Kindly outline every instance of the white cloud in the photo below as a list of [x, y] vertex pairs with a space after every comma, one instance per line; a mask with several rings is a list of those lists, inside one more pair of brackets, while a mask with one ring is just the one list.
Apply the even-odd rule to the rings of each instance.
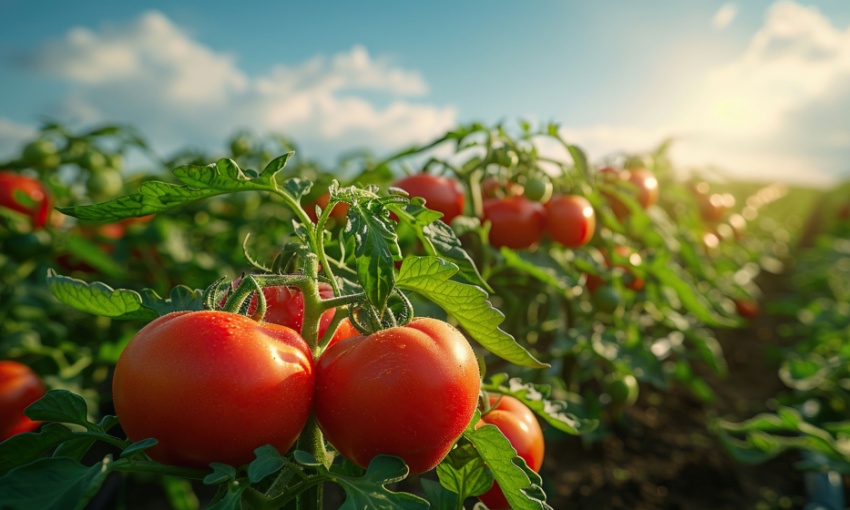
[[[160, 142], [163, 151], [191, 144], [206, 146], [219, 143], [238, 128], [249, 127], [256, 132], [281, 131], [308, 146], [331, 146], [338, 149], [364, 144], [380, 149], [421, 141], [437, 135], [456, 123], [456, 108], [408, 100], [428, 94], [428, 85], [418, 72], [400, 68], [387, 58], [374, 57], [361, 45], [331, 56], [320, 55], [293, 65], [278, 64], [259, 76], [250, 76], [239, 67], [235, 56], [215, 51], [196, 40], [158, 11], [145, 13], [128, 26], [108, 26], [96, 31], [85, 28], [74, 28], [62, 39], [46, 44], [32, 57], [33, 68], [69, 81], [75, 88], [63, 101], [64, 113], [84, 122], [120, 120], [133, 123]], [[365, 97], [364, 91], [372, 98], [379, 93], [386, 105]]]
[[846, 179], [850, 170], [845, 162], [850, 161], [850, 130], [847, 120], [850, 109], [850, 27], [836, 28], [818, 9], [783, 0], [775, 3], [767, 11], [764, 24], [755, 33], [739, 57], [707, 72], [701, 88], [694, 90], [686, 108], [681, 109], [667, 125], [638, 129], [632, 126], [600, 126], [568, 131], [580, 145], [586, 139], [609, 151], [623, 148], [645, 146], [656, 134], [655, 145], [666, 136], [674, 136], [673, 154], [676, 162], [688, 165], [716, 165], [728, 169], [731, 175], [823, 184], [843, 173]]
[[721, 30], [727, 27], [733, 22], [737, 15], [738, 11], [737, 6], [733, 3], [726, 3], [717, 10], [712, 19], [712, 24], [714, 28]]

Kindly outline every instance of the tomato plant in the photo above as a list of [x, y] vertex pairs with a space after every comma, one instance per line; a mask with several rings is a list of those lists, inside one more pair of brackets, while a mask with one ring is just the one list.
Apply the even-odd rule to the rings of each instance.
[[462, 214], [464, 210], [465, 199], [464, 192], [459, 182], [449, 177], [440, 176], [426, 173], [420, 173], [405, 177], [396, 182], [394, 186], [403, 189], [413, 197], [420, 197], [426, 200], [426, 207], [433, 210], [443, 213], [442, 221], [448, 224], [456, 217]]
[[[478, 366], [473, 351], [461, 333], [445, 322], [427, 318], [419, 318], [402, 327], [386, 329], [368, 336], [356, 337], [336, 343], [321, 356], [316, 366], [316, 418], [328, 441], [346, 458], [365, 468], [377, 454], [390, 454], [400, 456], [414, 473], [426, 472], [436, 466], [444, 457], [470, 421], [476, 407], [480, 384]], [[376, 422], [377, 415], [383, 419]]]
[[136, 441], [151, 437], [159, 442], [148, 451], [151, 457], [164, 463], [192, 467], [204, 467], [214, 461], [238, 466], [254, 459], [253, 450], [265, 444], [271, 444], [284, 453], [295, 443], [310, 414], [314, 394], [313, 361], [310, 350], [302, 338], [292, 329], [273, 324], [260, 324], [246, 317], [222, 311], [174, 312], [153, 321], [137, 333], [122, 353], [116, 365], [113, 381], [113, 396], [117, 415], [129, 438]]
[[515, 196], [502, 199], [490, 199], [485, 201], [483, 207], [483, 220], [490, 222], [489, 240], [491, 245], [497, 248], [504, 246], [514, 249], [525, 249], [531, 247], [539, 241], [544, 231], [546, 219], [544, 207], [540, 204], [527, 199], [523, 196]]
[[43, 396], [46, 390], [38, 375], [26, 365], [16, 361], [4, 360], [0, 362], [0, 442], [19, 433], [32, 431], [38, 427], [38, 423], [28, 418], [23, 412], [25, 408]]
[[34, 228], [41, 228], [47, 223], [52, 207], [52, 200], [49, 193], [43, 184], [36, 179], [23, 175], [2, 171], [0, 175], [0, 206], [28, 215]]
[[[528, 407], [517, 399], [509, 395], [489, 395], [489, 403], [492, 407], [480, 419], [475, 428], [492, 425], [499, 429], [510, 442], [517, 455], [524, 459], [529, 468], [536, 472], [541, 468], [544, 455], [544, 443], [542, 430], [534, 415]], [[499, 510], [511, 508], [497, 482], [492, 487], [478, 498], [491, 510]]]
[[555, 195], [546, 205], [546, 231], [551, 238], [565, 247], [578, 247], [587, 244], [594, 235], [596, 222], [595, 215], [592, 205], [583, 197], [575, 195]]
[[[310, 202], [305, 205], [305, 209], [311, 220], [316, 221], [317, 219], [315, 208], [318, 206], [320, 209], [324, 209], [327, 205], [330, 199], [330, 194], [326, 192], [319, 195], [314, 202]], [[331, 217], [343, 225], [346, 220], [349, 205], [344, 203], [337, 203], [331, 211]]]

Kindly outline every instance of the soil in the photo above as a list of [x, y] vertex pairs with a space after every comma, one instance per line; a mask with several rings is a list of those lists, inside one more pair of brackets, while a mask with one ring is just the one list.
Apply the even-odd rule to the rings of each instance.
[[[608, 437], [592, 445], [585, 445], [580, 438], [566, 437], [560, 442], [549, 442], [542, 473], [550, 505], [555, 509], [705, 510], [734, 509], [797, 509], [806, 506], [803, 474], [792, 466], [800, 457], [791, 452], [761, 465], [746, 465], [732, 459], [709, 429], [709, 422], [716, 417], [739, 422], [766, 410], [766, 401], [785, 389], [778, 377], [774, 352], [781, 342], [775, 333], [780, 318], [762, 314], [746, 328], [718, 331], [718, 337], [728, 364], [728, 375], [723, 378], [706, 372], [704, 376], [717, 394], [714, 403], [703, 403], [682, 387], [662, 394], [643, 386], [640, 401], [625, 412], [623, 418]], [[760, 283], [768, 297], [783, 291], [783, 277], [767, 275]]]

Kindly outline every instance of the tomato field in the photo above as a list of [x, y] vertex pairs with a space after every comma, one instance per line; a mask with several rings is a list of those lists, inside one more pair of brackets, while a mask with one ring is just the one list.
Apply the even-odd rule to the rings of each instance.
[[164, 158], [132, 127], [110, 124], [83, 132], [50, 122], [0, 168], [0, 508], [367, 509], [844, 508], [844, 477], [850, 474], [850, 343], [850, 207], [845, 188], [822, 190], [724, 180], [711, 171], [682, 173], [668, 158], [669, 141], [645, 154], [590, 155], [552, 125], [462, 125], [427, 143], [381, 158], [366, 152], [348, 155], [330, 166], [301, 155], [293, 141], [278, 135], [234, 135], [226, 155], [184, 150]]

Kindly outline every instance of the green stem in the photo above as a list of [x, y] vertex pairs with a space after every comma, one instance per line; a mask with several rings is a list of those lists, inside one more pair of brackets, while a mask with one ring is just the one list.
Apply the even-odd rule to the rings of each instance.
[[[324, 440], [322, 433], [318, 426], [315, 416], [312, 414], [297, 441], [297, 449], [306, 451], [312, 455], [317, 460], [328, 468], [332, 460], [325, 447]], [[297, 496], [296, 505], [297, 510], [321, 510], [323, 505], [323, 491], [320, 479], [316, 484], [311, 486]]]

